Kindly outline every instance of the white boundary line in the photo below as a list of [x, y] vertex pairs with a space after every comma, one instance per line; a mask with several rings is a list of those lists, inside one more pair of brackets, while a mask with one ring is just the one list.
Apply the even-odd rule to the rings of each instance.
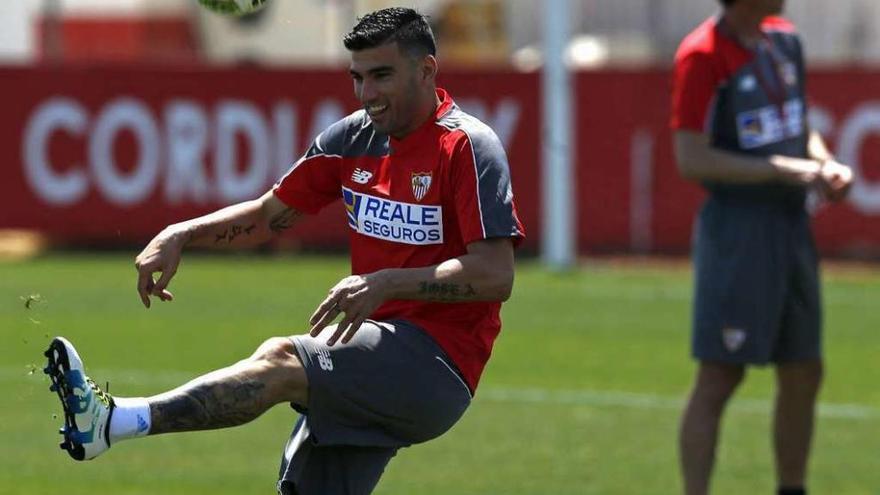
[[[526, 388], [495, 386], [486, 386], [477, 390], [477, 399], [501, 402], [618, 407], [634, 409], [679, 410], [684, 407], [684, 398], [651, 394], [620, 391], [604, 391], [583, 389], [577, 390], [552, 390], [536, 388]], [[880, 409], [863, 404], [819, 402], [818, 413], [819, 418], [833, 419], [880, 420]], [[769, 400], [734, 398], [730, 405], [730, 412], [770, 414], [773, 403]]]
[[[684, 405], [684, 398], [654, 394], [610, 390], [570, 389], [556, 390], [487, 384], [477, 390], [476, 401], [499, 402], [520, 404], [612, 407], [641, 410], [680, 410]], [[109, 379], [111, 385], [136, 384], [165, 388], [176, 387], [196, 377], [201, 373], [172, 370], [157, 372], [135, 369], [98, 369], [92, 374], [100, 384]], [[818, 418], [873, 421], [880, 420], [880, 408], [858, 403], [837, 403], [819, 402]], [[31, 376], [27, 367], [0, 366], [0, 383], [29, 382], [49, 385], [47, 380], [42, 380], [42, 362]], [[730, 406], [730, 413], [769, 414], [773, 408], [770, 400], [735, 398]]]

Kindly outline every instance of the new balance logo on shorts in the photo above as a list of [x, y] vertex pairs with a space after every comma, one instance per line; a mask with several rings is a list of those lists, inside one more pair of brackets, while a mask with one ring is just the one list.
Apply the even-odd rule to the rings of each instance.
[[328, 350], [320, 350], [316, 352], [318, 363], [321, 369], [327, 371], [333, 371], [333, 363]]

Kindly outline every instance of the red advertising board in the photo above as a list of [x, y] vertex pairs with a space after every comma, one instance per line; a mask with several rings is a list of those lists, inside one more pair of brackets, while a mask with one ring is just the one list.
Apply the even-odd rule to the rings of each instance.
[[[4, 163], [15, 165], [4, 169], [3, 199], [15, 208], [4, 208], [0, 223], [4, 227], [41, 229], [58, 239], [77, 241], [140, 241], [170, 222], [209, 210], [234, 199], [249, 199], [243, 193], [260, 174], [260, 189], [264, 189], [270, 174], [267, 163], [275, 164], [281, 149], [266, 142], [279, 126], [264, 115], [268, 111], [280, 116], [291, 110], [291, 106], [275, 105], [277, 96], [258, 91], [249, 75], [234, 72], [172, 71], [130, 68], [55, 67], [34, 69], [7, 69], [0, 73], [4, 113], [0, 126], [5, 143], [0, 150]], [[305, 90], [315, 87], [309, 73], [301, 76]], [[243, 150], [228, 150], [232, 144], [245, 146]]]
[[[269, 188], [320, 130], [357, 107], [345, 70], [267, 70], [250, 68], [58, 67], [0, 69], [0, 159], [0, 228], [38, 229], [63, 242], [131, 244], [142, 243], [165, 225], [257, 196]], [[692, 220], [702, 198], [700, 187], [682, 180], [675, 171], [667, 125], [669, 78], [667, 70], [609, 71], [576, 74], [575, 195], [570, 205], [576, 210], [578, 246], [581, 252], [636, 251], [687, 252]], [[880, 170], [872, 160], [880, 140], [880, 102], [875, 102], [872, 88], [880, 87], [880, 73], [829, 71], [811, 73], [812, 121], [829, 139], [841, 160], [855, 165], [859, 179], [847, 204], [819, 209], [815, 228], [821, 249], [829, 253], [880, 253], [880, 183]], [[526, 247], [539, 247], [541, 129], [538, 75], [499, 71], [444, 73], [440, 81], [463, 107], [495, 129], [507, 149], [519, 211], [530, 235]], [[342, 209], [337, 205], [301, 223], [292, 237], [309, 246], [344, 246], [347, 235]]]
[[[268, 190], [321, 130], [357, 107], [346, 70], [298, 70], [125, 68], [109, 67], [0, 68], [0, 158], [5, 165], [0, 170], [0, 228], [32, 229], [44, 231], [57, 240], [78, 243], [105, 243], [128, 244], [142, 242], [168, 224], [202, 214], [231, 203], [253, 198]], [[504, 141], [517, 173], [514, 180], [523, 183], [523, 220], [533, 225], [537, 220], [537, 200], [526, 191], [537, 182], [537, 95], [534, 76], [496, 72], [480, 74], [447, 74], [441, 79], [461, 105], [492, 126]], [[315, 246], [344, 245], [347, 235], [342, 207], [331, 207], [317, 216], [303, 221], [294, 234], [303, 243]]]
[[[581, 251], [593, 252], [612, 251], [685, 252], [689, 249], [692, 221], [703, 197], [700, 187], [680, 179], [673, 159], [668, 119], [671, 77], [666, 70], [586, 72], [577, 76], [578, 108], [577, 154], [578, 180], [578, 238]], [[812, 71], [809, 82], [811, 125], [823, 134], [839, 160], [854, 167], [856, 180], [847, 202], [835, 205], [819, 205], [815, 210], [815, 231], [819, 247], [824, 253], [842, 255], [880, 255], [880, 161], [876, 157], [880, 155], [880, 73], [848, 70]]]

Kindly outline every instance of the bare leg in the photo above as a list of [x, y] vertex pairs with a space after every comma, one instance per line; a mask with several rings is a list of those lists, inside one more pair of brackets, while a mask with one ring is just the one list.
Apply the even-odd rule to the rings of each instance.
[[207, 374], [171, 391], [149, 398], [151, 422], [150, 434], [213, 429], [235, 426], [251, 421], [276, 404], [283, 402], [307, 403], [308, 394], [307, 379], [293, 344], [288, 338], [271, 338], [263, 343], [252, 356], [228, 367]]
[[745, 375], [743, 366], [716, 363], [702, 362], [697, 373], [696, 382], [682, 417], [680, 431], [680, 460], [684, 483], [684, 494], [689, 495], [704, 495], [708, 493], [709, 483], [714, 463], [720, 420], [726, 404]]
[[781, 364], [777, 366], [777, 391], [774, 422], [774, 443], [778, 483], [780, 487], [803, 487], [806, 480], [807, 463], [809, 455], [814, 423], [814, 409], [823, 374], [823, 365], [821, 360], [813, 360]]

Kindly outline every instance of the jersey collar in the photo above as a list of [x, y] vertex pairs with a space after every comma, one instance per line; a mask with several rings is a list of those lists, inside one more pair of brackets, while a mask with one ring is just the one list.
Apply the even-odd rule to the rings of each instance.
[[452, 98], [446, 90], [437, 87], [436, 93], [440, 102], [431, 117], [410, 133], [403, 138], [399, 139], [389, 136], [389, 142], [392, 150], [399, 151], [408, 147], [415, 143], [420, 143], [423, 137], [432, 130], [436, 123], [452, 110], [455, 104]]

